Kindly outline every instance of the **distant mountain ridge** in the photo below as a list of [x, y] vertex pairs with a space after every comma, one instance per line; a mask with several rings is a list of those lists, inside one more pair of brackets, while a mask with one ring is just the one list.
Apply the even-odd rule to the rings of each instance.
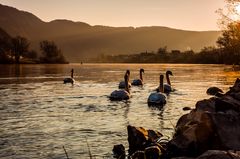
[[167, 46], [169, 50], [175, 49], [186, 50], [190, 48], [197, 52], [205, 46], [213, 46], [221, 33], [220, 31], [187, 31], [158, 26], [146, 27], [140, 27], [136, 28], [132, 27], [124, 27], [94, 26], [81, 22], [75, 22], [67, 20], [54, 20], [50, 22], [45, 22], [29, 12], [21, 11], [15, 8], [3, 5], [0, 4], [0, 27], [13, 37], [17, 35], [23, 36], [29, 39], [34, 49], [39, 49], [39, 42], [42, 40], [53, 40], [61, 49], [66, 58], [71, 62], [76, 62], [83, 61], [88, 58], [94, 57], [100, 54], [132, 54], [147, 51], [155, 51], [160, 47]]

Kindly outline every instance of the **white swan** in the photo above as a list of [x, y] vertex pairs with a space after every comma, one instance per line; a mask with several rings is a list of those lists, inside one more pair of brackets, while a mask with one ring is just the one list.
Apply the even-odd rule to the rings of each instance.
[[[170, 75], [174, 76], [173, 75], [171, 71], [166, 71], [166, 75], [167, 83], [162, 85], [164, 86], [163, 87], [164, 93], [168, 94], [172, 91], [174, 90], [172, 89], [170, 80], [169, 75]], [[156, 88], [156, 91], [159, 92], [159, 88], [160, 87]]]
[[[119, 85], [119, 89], [124, 89], [125, 87], [125, 81], [120, 81]], [[130, 70], [126, 70], [126, 73], [124, 74], [128, 74], [128, 78], [130, 78]], [[128, 87], [130, 88], [131, 87], [131, 83], [128, 82]]]
[[160, 75], [160, 81], [159, 92], [157, 92], [151, 93], [149, 97], [148, 98], [148, 105], [151, 106], [162, 106], [166, 104], [166, 97], [163, 93], [163, 82], [164, 76], [162, 75]]
[[164, 91], [164, 93], [168, 93], [167, 94], [171, 92], [172, 90], [171, 84], [170, 80], [169, 75], [172, 75], [173, 77], [173, 73], [172, 72], [168, 70], [167, 72], [166, 70], [166, 76], [167, 84], [165, 84], [163, 85]]
[[125, 81], [125, 89], [116, 90], [111, 93], [109, 98], [111, 98], [109, 99], [114, 101], [115, 100], [121, 101], [119, 100], [126, 100], [130, 98], [129, 85], [127, 84], [129, 80], [129, 75], [126, 73], [124, 77]]
[[75, 80], [73, 78], [74, 69], [72, 69], [71, 72], [71, 78], [65, 78], [63, 81], [64, 84], [69, 83], [73, 84]]
[[140, 79], [135, 79], [133, 80], [132, 85], [137, 86], [143, 85], [143, 80], [142, 73], [144, 73], [144, 69], [140, 69]]

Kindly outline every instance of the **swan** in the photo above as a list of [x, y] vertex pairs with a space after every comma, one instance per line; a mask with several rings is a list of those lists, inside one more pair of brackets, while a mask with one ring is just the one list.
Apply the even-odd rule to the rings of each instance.
[[[164, 93], [168, 94], [172, 91], [174, 90], [172, 89], [170, 80], [169, 75], [170, 75], [174, 76], [173, 75], [171, 71], [166, 71], [166, 75], [167, 83], [165, 84], [163, 84]], [[159, 87], [155, 90], [158, 92], [159, 92]]]
[[172, 75], [173, 77], [173, 73], [172, 72], [168, 70], [167, 72], [166, 70], [166, 76], [167, 84], [165, 84], [163, 85], [164, 91], [164, 93], [168, 93], [167, 94], [171, 92], [172, 90], [171, 84], [170, 80], [169, 75]]
[[[124, 89], [125, 87], [125, 81], [120, 81], [119, 85], [119, 89]], [[126, 70], [126, 73], [124, 74], [128, 74], [128, 79], [130, 76], [130, 70]], [[131, 83], [128, 82], [128, 87], [130, 88], [131, 87]]]
[[129, 75], [126, 73], [124, 77], [125, 81], [125, 89], [116, 90], [111, 93], [110, 96], [110, 100], [115, 101], [113, 100], [118, 100], [118, 101], [122, 100], [126, 100], [130, 98], [129, 85], [127, 84], [129, 80]]
[[135, 79], [133, 80], [132, 85], [137, 86], [143, 85], [143, 80], [142, 73], [144, 73], [144, 69], [140, 69], [140, 79]]
[[149, 97], [148, 98], [148, 105], [149, 105], [152, 106], [150, 105], [156, 106], [154, 105], [161, 106], [162, 106], [166, 104], [166, 96], [162, 93], [164, 92], [163, 85], [163, 81], [164, 77], [161, 73], [160, 78], [160, 83], [159, 90], [160, 91], [151, 93]]
[[72, 69], [71, 72], [71, 78], [65, 78], [63, 81], [64, 84], [68, 83], [72, 83], [73, 85], [74, 81], [73, 77], [74, 69]]

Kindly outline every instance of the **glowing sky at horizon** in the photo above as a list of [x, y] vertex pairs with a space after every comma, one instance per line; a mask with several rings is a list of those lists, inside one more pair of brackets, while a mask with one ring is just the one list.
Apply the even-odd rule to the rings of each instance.
[[165, 26], [179, 29], [200, 31], [205, 30], [219, 30], [217, 23], [217, 19], [221, 17], [215, 12], [218, 8], [223, 8], [225, 4], [223, 0], [147, 0], [77, 0], [0, 0], [0, 4], [11, 6], [21, 10], [27, 11], [32, 13], [44, 21], [51, 21], [57, 19], [67, 19], [69, 20], [85, 22], [91, 25], [103, 25], [120, 27], [121, 26], [132, 26], [136, 27], [143, 26]]

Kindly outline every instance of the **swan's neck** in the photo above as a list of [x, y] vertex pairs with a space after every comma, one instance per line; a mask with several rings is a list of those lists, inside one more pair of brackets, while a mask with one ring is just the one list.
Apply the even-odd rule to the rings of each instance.
[[163, 78], [160, 77], [160, 81], [159, 92], [163, 92], [162, 93], [164, 92], [163, 85]]
[[142, 72], [141, 70], [140, 73], [140, 78], [143, 82]]
[[166, 74], [166, 76], [167, 84], [171, 85], [170, 78], [169, 79], [169, 74]]
[[71, 73], [71, 78], [73, 78], [73, 70]]
[[128, 86], [129, 76], [127, 75], [125, 75], [125, 89], [129, 94], [129, 84]]

